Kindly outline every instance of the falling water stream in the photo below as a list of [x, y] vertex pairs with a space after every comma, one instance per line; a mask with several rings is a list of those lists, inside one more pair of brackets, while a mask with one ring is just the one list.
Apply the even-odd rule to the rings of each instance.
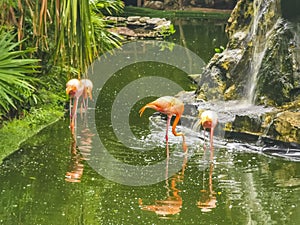
[[[255, 0], [253, 3], [253, 7], [254, 9], [252, 23], [248, 37], [249, 41], [250, 41], [253, 48], [252, 57], [250, 65], [250, 69], [248, 73], [250, 77], [247, 85], [248, 89], [246, 98], [251, 105], [255, 102], [255, 91], [257, 83], [257, 76], [260, 70], [263, 58], [268, 47], [268, 40], [270, 39], [270, 35], [275, 27], [276, 27], [276, 23], [280, 22], [281, 19], [277, 19], [275, 15], [277, 15], [276, 11], [278, 2], [275, 0], [263, 1]], [[270, 15], [266, 10], [273, 11], [275, 17], [271, 18], [265, 18], [267, 13]], [[267, 20], [274, 21], [273, 25]]]

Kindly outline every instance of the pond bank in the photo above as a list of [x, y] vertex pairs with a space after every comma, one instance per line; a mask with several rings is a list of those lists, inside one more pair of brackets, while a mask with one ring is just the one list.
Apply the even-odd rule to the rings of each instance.
[[124, 17], [133, 16], [141, 16], [160, 17], [167, 18], [167, 19], [183, 17], [190, 18], [194, 18], [213, 19], [228, 19], [230, 15], [231, 11], [232, 10], [222, 10], [203, 8], [188, 8], [184, 10], [170, 10], [172, 9], [164, 10], [154, 10], [154, 9], [139, 7], [127, 6], [124, 8], [124, 12], [119, 15], [122, 16], [126, 16]]
[[0, 130], [0, 163], [9, 155], [19, 148], [21, 144], [29, 138], [33, 136], [46, 127], [63, 117], [64, 113], [64, 110], [62, 106], [51, 104], [46, 104], [42, 107], [37, 109], [30, 110], [32, 111], [22, 119], [15, 119], [11, 121], [7, 121]]

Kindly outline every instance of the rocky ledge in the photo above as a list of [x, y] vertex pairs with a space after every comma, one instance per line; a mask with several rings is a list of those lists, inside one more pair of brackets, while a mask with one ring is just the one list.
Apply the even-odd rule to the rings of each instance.
[[175, 32], [174, 28], [170, 21], [164, 18], [153, 18], [141, 16], [118, 17], [108, 16], [106, 19], [112, 27], [109, 30], [128, 39], [133, 39], [156, 38], [160, 38], [168, 36]]
[[251, 141], [262, 146], [276, 146], [274, 145], [290, 147], [297, 146], [298, 149], [300, 145], [300, 113], [299, 109], [300, 105], [300, 99], [299, 99], [280, 107], [268, 107], [261, 105], [254, 105], [247, 102], [239, 100], [223, 101], [207, 101], [195, 98], [195, 94], [192, 92], [182, 92], [177, 95], [185, 104], [185, 112], [183, 116], [184, 122], [189, 127], [193, 127], [193, 125], [197, 119], [199, 112], [203, 110], [213, 110], [217, 112], [219, 120], [217, 131], [222, 136], [231, 139]]

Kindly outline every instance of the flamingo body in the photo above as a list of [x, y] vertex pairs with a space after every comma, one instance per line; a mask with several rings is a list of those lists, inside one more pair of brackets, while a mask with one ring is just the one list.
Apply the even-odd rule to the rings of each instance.
[[87, 79], [82, 79], [81, 82], [82, 83], [84, 87], [83, 92], [83, 98], [82, 102], [84, 106], [85, 110], [87, 110], [88, 106], [88, 97], [91, 101], [92, 99], [92, 94], [93, 84], [91, 80]]
[[84, 87], [81, 82], [80, 80], [76, 79], [72, 79], [68, 81], [66, 85], [66, 93], [72, 98], [78, 98], [82, 95], [84, 88]]
[[184, 106], [183, 102], [176, 98], [171, 96], [164, 96], [159, 98], [154, 101], [147, 104], [144, 107], [143, 106], [139, 112], [141, 117], [146, 108], [151, 108], [157, 111], [167, 115], [167, 124], [166, 133], [167, 151], [168, 149], [168, 131], [170, 123], [170, 121], [173, 115], [176, 115], [172, 128], [172, 133], [176, 136], [182, 136], [183, 140], [183, 150], [186, 151], [187, 147], [185, 143], [185, 137], [183, 133], [177, 133], [176, 131], [176, 127], [180, 119], [180, 118], [184, 111]]
[[91, 80], [87, 79], [82, 79], [81, 82], [82, 83], [84, 87], [83, 94], [83, 98], [86, 99], [89, 97], [92, 101], [92, 94], [93, 84]]

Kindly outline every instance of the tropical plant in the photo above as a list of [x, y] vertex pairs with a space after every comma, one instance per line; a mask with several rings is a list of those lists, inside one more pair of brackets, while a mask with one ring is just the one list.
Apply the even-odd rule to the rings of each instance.
[[0, 29], [0, 111], [8, 112], [11, 107], [17, 109], [17, 105], [16, 102], [21, 102], [28, 101], [31, 99], [36, 102], [37, 98], [34, 93], [35, 89], [33, 85], [36, 79], [29, 75], [38, 72], [38, 66], [37, 64], [39, 60], [35, 59], [30, 59], [26, 58], [26, 54], [31, 52], [35, 49], [18, 50], [21, 42], [14, 42], [15, 36], [8, 32]]
[[0, 4], [0, 6], [3, 10], [0, 16], [0, 24], [14, 25], [17, 29], [19, 41], [25, 37], [29, 36], [33, 39], [38, 50], [38, 55], [43, 55], [48, 52], [53, 53], [55, 65], [66, 67], [72, 67], [77, 69], [80, 74], [84, 73], [92, 62], [102, 53], [120, 45], [118, 37], [106, 29], [106, 24], [103, 18], [103, 12], [110, 13], [116, 11], [120, 11], [123, 7], [123, 1], [119, 0], [67, 0], [63, 1], [45, 0], [39, 1], [33, 0], [19, 1], [20, 4], [16, 4], [9, 0], [6, 0]]
[[159, 34], [165, 38], [168, 36], [169, 36], [175, 33], [176, 31], [173, 24], [169, 25], [171, 26], [164, 26], [160, 28], [159, 33]]

